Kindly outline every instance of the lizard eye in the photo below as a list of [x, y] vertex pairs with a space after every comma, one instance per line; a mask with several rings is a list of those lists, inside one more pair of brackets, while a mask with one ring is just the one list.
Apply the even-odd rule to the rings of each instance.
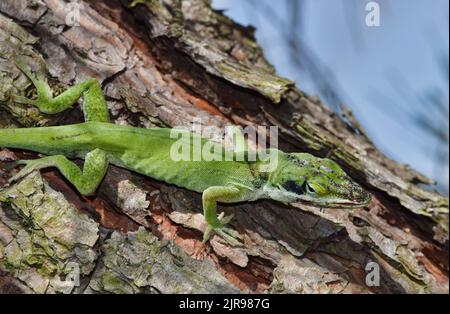
[[290, 180], [284, 183], [286, 184], [283, 184], [283, 187], [287, 190], [299, 195], [304, 194], [305, 192], [303, 188], [303, 186], [299, 186], [296, 182]]
[[316, 191], [310, 184], [306, 183], [305, 186], [305, 190], [306, 190], [308, 194], [316, 194]]

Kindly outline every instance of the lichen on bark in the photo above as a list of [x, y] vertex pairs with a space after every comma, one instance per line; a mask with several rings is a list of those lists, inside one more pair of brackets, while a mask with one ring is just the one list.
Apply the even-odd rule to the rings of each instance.
[[73, 270], [72, 265], [76, 264], [81, 276], [90, 274], [94, 268], [97, 257], [97, 253], [94, 247], [98, 238], [98, 224], [85, 214], [79, 212], [67, 202], [62, 194], [55, 191], [45, 184], [39, 174], [35, 172], [11, 187], [0, 190], [0, 235], [2, 251], [0, 266], [24, 282], [33, 290], [38, 293], [51, 292], [71, 292], [75, 283], [71, 281], [64, 281], [60, 279]]
[[170, 242], [162, 242], [142, 227], [138, 231], [129, 233], [125, 236], [115, 231], [103, 246], [104, 254], [101, 267], [95, 271], [86, 293], [211, 293], [239, 293], [238, 289], [234, 287], [218, 272], [211, 261], [197, 261], [188, 256], [177, 246]]

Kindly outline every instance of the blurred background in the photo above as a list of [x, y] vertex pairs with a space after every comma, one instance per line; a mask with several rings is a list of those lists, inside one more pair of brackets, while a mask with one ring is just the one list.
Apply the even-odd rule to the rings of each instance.
[[[214, 9], [225, 10], [225, 14], [243, 25], [253, 25], [256, 29], [256, 37], [269, 61], [275, 66], [279, 75], [294, 80], [299, 88], [311, 95], [317, 95], [331, 108], [340, 114], [342, 104], [349, 107], [375, 143], [385, 154], [398, 161], [409, 165], [437, 181], [437, 186], [430, 187], [448, 196], [449, 190], [449, 6], [448, 0], [380, 0], [376, 1], [360, 0], [213, 0]], [[373, 9], [366, 11], [366, 4], [375, 1], [379, 8], [379, 26], [367, 26], [366, 15], [376, 13]]]

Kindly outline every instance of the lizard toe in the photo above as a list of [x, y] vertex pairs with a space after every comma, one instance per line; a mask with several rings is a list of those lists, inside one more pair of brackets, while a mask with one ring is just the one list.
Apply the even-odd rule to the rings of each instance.
[[212, 232], [213, 234], [213, 229], [212, 227], [208, 225], [205, 230], [203, 235], [203, 239], [202, 243], [204, 244], [208, 241], [211, 236]]
[[37, 169], [36, 165], [32, 160], [26, 161], [28, 160], [21, 160], [10, 163], [15, 165], [11, 165], [12, 169], [19, 165], [25, 165], [18, 173], [11, 177], [8, 181], [10, 183], [15, 182], [21, 179], [29, 174], [33, 171]]
[[227, 228], [221, 228], [214, 230], [214, 231], [230, 245], [234, 247], [241, 246], [243, 246], [243, 244], [240, 240], [240, 235], [234, 230]]
[[219, 221], [222, 226], [227, 224], [231, 221], [234, 216], [234, 214], [230, 214], [230, 215], [223, 217], [223, 215], [219, 216]]

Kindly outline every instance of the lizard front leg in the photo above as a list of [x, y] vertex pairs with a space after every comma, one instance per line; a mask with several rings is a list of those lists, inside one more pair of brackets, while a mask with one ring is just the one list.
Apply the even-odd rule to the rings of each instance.
[[108, 164], [106, 154], [103, 150], [95, 149], [86, 155], [84, 165], [82, 170], [74, 163], [62, 155], [50, 156], [34, 160], [21, 160], [11, 163], [10, 166], [14, 167], [17, 165], [24, 165], [26, 166], [8, 181], [12, 182], [24, 177], [32, 171], [50, 167], [56, 167], [63, 175], [67, 180], [71, 182], [82, 195], [91, 195], [95, 192], [105, 175]]
[[233, 215], [223, 217], [223, 213], [218, 217], [216, 212], [217, 202], [232, 203], [242, 200], [242, 191], [235, 187], [227, 186], [212, 186], [205, 190], [202, 195], [202, 199], [204, 215], [207, 226], [204, 233], [203, 242], [205, 243], [214, 231], [216, 233], [233, 246], [238, 246], [242, 244], [239, 240], [240, 236], [235, 230], [225, 227], [226, 224], [232, 219]]

